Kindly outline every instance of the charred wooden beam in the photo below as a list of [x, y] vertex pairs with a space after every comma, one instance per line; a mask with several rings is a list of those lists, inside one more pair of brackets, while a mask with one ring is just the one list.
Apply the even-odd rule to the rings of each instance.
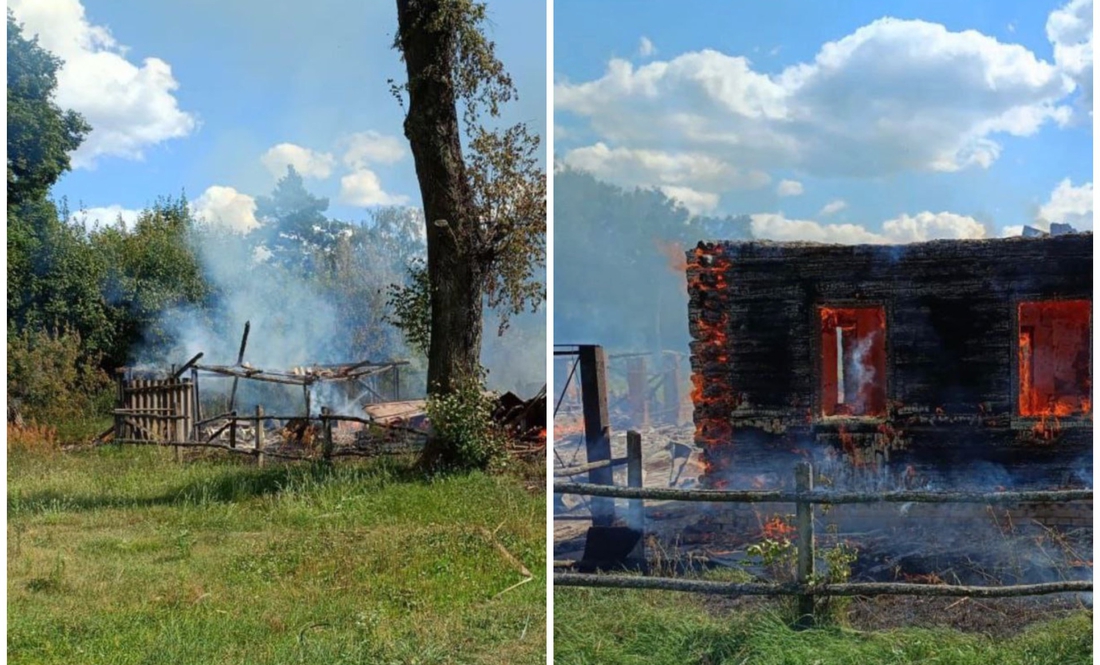
[[199, 352], [178, 369], [172, 373], [171, 378], [178, 378], [184, 374], [188, 370], [204, 356], [204, 352]]
[[[611, 459], [610, 436], [610, 426], [606, 380], [607, 364], [604, 349], [598, 345], [581, 345], [578, 350], [581, 373], [582, 399], [584, 415], [587, 459], [589, 463]], [[604, 498], [599, 498], [592, 501], [593, 524], [599, 526], [610, 526], [614, 520], [614, 502]], [[589, 474], [589, 483], [609, 486], [613, 484], [613, 475], [610, 466], [593, 469]]]
[[[250, 330], [250, 321], [246, 321], [238, 354], [236, 365], [241, 366], [243, 362], [244, 355]], [[239, 380], [236, 376], [233, 382], [228, 405], [228, 410], [234, 410], [236, 394]]]
[[883, 492], [823, 491], [802, 492], [783, 490], [689, 490], [667, 488], [641, 488], [619, 487], [588, 483], [554, 482], [554, 492], [598, 497], [635, 499], [712, 502], [717, 503], [758, 503], [762, 502], [831, 504], [908, 503], [956, 503], [1003, 504], [1043, 502], [1091, 501], [1093, 497], [1092, 489], [1041, 491], [1007, 491], [1001, 492], [904, 490]]

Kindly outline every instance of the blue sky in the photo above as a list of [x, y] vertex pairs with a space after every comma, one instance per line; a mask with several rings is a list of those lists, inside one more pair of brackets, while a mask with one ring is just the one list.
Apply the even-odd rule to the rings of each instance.
[[[143, 2], [135, 0], [10, 0], [8, 5], [30, 33], [40, 33], [40, 43], [67, 61], [59, 76], [58, 103], [83, 113], [93, 125], [93, 133], [74, 157], [74, 169], [53, 188], [55, 197], [68, 197], [71, 208], [86, 207], [94, 219], [109, 220], [120, 210], [127, 219], [162, 195], [185, 193], [202, 214], [243, 229], [251, 224], [252, 197], [268, 194], [287, 163], [296, 163], [312, 192], [331, 198], [330, 215], [347, 220], [363, 220], [369, 206], [389, 204], [420, 205], [414, 167], [402, 130], [402, 112], [390, 94], [387, 79], [403, 80], [404, 68], [392, 46], [397, 17], [394, 1], [322, 0], [306, 3], [283, 0], [190, 0], [186, 2]], [[546, 124], [545, 5], [530, 0], [489, 0], [490, 34], [518, 89], [520, 99], [505, 109], [504, 122], [524, 121], [541, 134]]]
[[558, 0], [555, 4], [555, 160], [623, 186], [659, 187], [699, 214], [752, 214], [754, 232], [761, 237], [847, 242], [906, 242], [937, 237], [986, 237], [1017, 233], [1023, 224], [1047, 228], [1052, 221], [1092, 229], [1092, 0], [1035, 1], [801, 2], [734, 3], [706, 0], [695, 3]]

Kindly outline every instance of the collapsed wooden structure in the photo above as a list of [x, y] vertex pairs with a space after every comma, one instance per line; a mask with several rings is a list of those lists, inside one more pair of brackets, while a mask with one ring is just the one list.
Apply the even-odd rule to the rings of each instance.
[[[347, 455], [372, 455], [415, 451], [423, 446], [426, 436], [425, 422], [413, 418], [423, 410], [409, 407], [410, 402], [400, 400], [400, 368], [409, 362], [402, 360], [368, 361], [337, 365], [313, 365], [281, 370], [258, 369], [242, 362], [236, 365], [201, 365], [202, 352], [177, 369], [163, 371], [124, 367], [116, 373], [117, 398], [111, 435], [116, 443], [174, 446], [178, 458], [185, 447], [212, 447], [255, 456], [261, 464], [266, 457], [301, 459]], [[302, 411], [294, 413], [265, 413], [262, 404], [246, 410], [238, 402], [238, 385], [242, 381], [302, 387]], [[329, 405], [314, 410], [312, 388], [323, 383], [342, 384], [346, 395], [356, 395], [344, 400], [355, 414], [336, 413]], [[369, 408], [371, 404], [403, 404], [410, 417], [373, 417]], [[206, 395], [203, 379], [232, 380], [231, 387]], [[218, 413], [205, 412], [215, 406]]]

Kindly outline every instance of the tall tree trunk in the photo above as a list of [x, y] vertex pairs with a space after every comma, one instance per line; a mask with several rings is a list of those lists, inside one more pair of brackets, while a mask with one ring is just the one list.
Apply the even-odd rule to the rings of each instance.
[[409, 106], [403, 129], [412, 149], [425, 215], [431, 309], [430, 344], [428, 358], [428, 391], [433, 394], [447, 392], [456, 380], [479, 371], [482, 328], [482, 294], [485, 276], [477, 256], [471, 251], [464, 251], [461, 240], [466, 234], [463, 225], [472, 223], [472, 195], [461, 150], [461, 136], [456, 105], [457, 100], [452, 78], [456, 39], [455, 28], [449, 21], [440, 20], [442, 0], [397, 0], [399, 40], [407, 70]]

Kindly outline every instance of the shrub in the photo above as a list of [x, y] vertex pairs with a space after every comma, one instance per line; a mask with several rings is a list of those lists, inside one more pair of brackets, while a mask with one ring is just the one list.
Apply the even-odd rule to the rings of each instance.
[[445, 394], [429, 396], [426, 408], [432, 431], [423, 461], [430, 471], [453, 470], [486, 470], [501, 466], [505, 463], [508, 437], [505, 432], [492, 418], [494, 400], [486, 394], [481, 381], [476, 378], [457, 382], [453, 390]]
[[7, 426], [7, 450], [9, 455], [17, 453], [50, 454], [59, 450], [59, 443], [57, 429], [46, 425], [40, 425], [33, 423], [19, 425], [9, 422]]
[[88, 357], [84, 354], [81, 337], [75, 332], [24, 331], [16, 334], [9, 329], [7, 348], [8, 358], [7, 380], [9, 421], [19, 424], [23, 421], [55, 424], [61, 421], [90, 418], [107, 410], [111, 397], [109, 377], [98, 367], [97, 359]]
[[[774, 516], [764, 525], [762, 540], [746, 548], [746, 553], [760, 563], [774, 580], [781, 583], [789, 583], [797, 580], [798, 545], [793, 540], [797, 535], [797, 530], [793, 525], [794, 515]], [[818, 566], [810, 580], [811, 585], [847, 583], [850, 579], [852, 568], [858, 557], [855, 549], [843, 542], [837, 542], [832, 548], [816, 548], [816, 559], [825, 565], [824, 571]], [[816, 596], [814, 613], [819, 623], [844, 625], [847, 621], [847, 611], [851, 599], [847, 597], [831, 596]], [[787, 598], [792, 616], [797, 617], [797, 612], [793, 598]]]

